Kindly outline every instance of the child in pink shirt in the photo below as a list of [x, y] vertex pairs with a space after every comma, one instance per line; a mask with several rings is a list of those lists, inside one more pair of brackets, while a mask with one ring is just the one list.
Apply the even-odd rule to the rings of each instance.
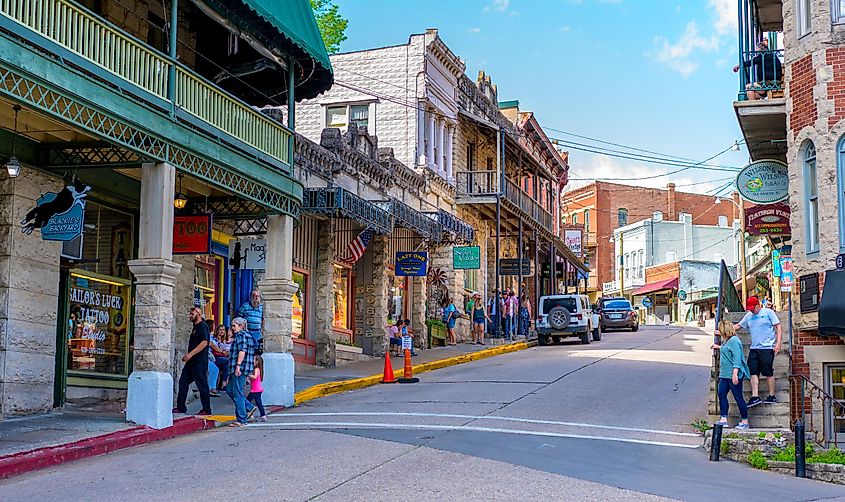
[[255, 366], [252, 374], [247, 376], [250, 383], [250, 391], [245, 400], [253, 402], [260, 413], [260, 420], [265, 423], [267, 419], [261, 396], [263, 391], [263, 378], [264, 374], [263, 369], [263, 358], [259, 355], [255, 355]]

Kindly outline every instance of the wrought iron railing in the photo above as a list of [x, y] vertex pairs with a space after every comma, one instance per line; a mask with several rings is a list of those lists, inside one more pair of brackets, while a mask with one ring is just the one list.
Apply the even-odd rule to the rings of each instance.
[[754, 92], [758, 94], [760, 99], [764, 97], [772, 97], [773, 91], [783, 91], [783, 68], [782, 64], [783, 50], [748, 50], [743, 53], [738, 71], [740, 80], [739, 95], [739, 100], [754, 99], [747, 94]]
[[721, 262], [717, 304], [716, 322], [718, 323], [725, 314], [729, 312], [743, 312], [744, 310], [740, 297], [734, 285], [734, 281], [723, 259]]
[[[190, 69], [162, 54], [118, 28], [69, 0], [1, 0], [0, 15], [5, 17], [65, 49], [89, 63], [133, 85], [140, 90], [184, 110], [203, 122], [286, 165], [290, 164], [288, 148], [291, 132], [280, 124], [266, 117], [203, 78]], [[176, 71], [174, 96], [167, 96], [168, 72], [172, 65]]]
[[392, 232], [392, 223], [390, 213], [381, 208], [376, 204], [339, 187], [327, 187], [323, 188], [306, 188], [303, 193], [302, 212], [325, 214], [353, 219], [363, 225], [373, 229], [376, 233], [386, 235]]
[[421, 212], [416, 210], [404, 203], [395, 199], [391, 199], [387, 201], [376, 201], [375, 204], [391, 214], [394, 226], [406, 228], [413, 230], [421, 236], [425, 238], [439, 240], [441, 235], [441, 228], [438, 222]]
[[[468, 244], [474, 242], [474, 227], [458, 217], [439, 208], [436, 212], [423, 212], [423, 214], [437, 222], [441, 228], [443, 233], [449, 233], [454, 237], [453, 241]], [[448, 241], [449, 239], [444, 236], [442, 240]]]
[[481, 171], [459, 171], [455, 174], [457, 194], [460, 196], [466, 195], [473, 196], [494, 196], [498, 194], [500, 190], [500, 171], [496, 170], [485, 170]]
[[535, 221], [540, 227], [552, 231], [553, 227], [552, 215], [547, 211], [536, 201], [524, 191], [520, 189], [518, 185], [510, 179], [506, 179], [504, 193], [505, 199], [513, 204], [529, 217]]
[[843, 430], [837, 430], [835, 425], [845, 423], [845, 400], [837, 400], [823, 389], [804, 376], [796, 373], [789, 376], [794, 390], [797, 386], [798, 399], [797, 404], [798, 413], [804, 424], [807, 432], [812, 434], [814, 442], [824, 447], [845, 445], [845, 440], [841, 439], [845, 434], [845, 424]]

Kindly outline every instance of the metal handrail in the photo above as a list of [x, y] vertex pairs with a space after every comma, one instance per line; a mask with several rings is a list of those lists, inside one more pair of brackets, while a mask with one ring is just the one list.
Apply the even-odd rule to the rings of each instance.
[[741, 60], [739, 71], [740, 86], [739, 90], [741, 96], [747, 96], [747, 92], [752, 90], [759, 91], [778, 91], [783, 90], [783, 67], [782, 63], [783, 49], [775, 49], [763, 51], [755, 50], [744, 51]]
[[499, 194], [499, 180], [500, 172], [497, 170], [480, 170], [478, 171], [459, 171], [455, 173], [457, 191], [458, 195], [489, 196], [494, 196]]
[[[96, 66], [128, 82], [151, 95], [173, 104], [204, 122], [282, 163], [290, 166], [289, 149], [290, 130], [268, 118], [176, 61], [156, 51], [142, 42], [69, 0], [1, 0], [0, 14], [58, 45]], [[167, 94], [168, 71], [171, 66], [176, 70], [175, 93], [172, 97]]]
[[[845, 402], [836, 399], [830, 395], [822, 388], [803, 375], [797, 374], [790, 374], [789, 378], [791, 382], [800, 384], [800, 399], [798, 403], [800, 414], [808, 432], [812, 433], [814, 442], [825, 447], [831, 444], [838, 447], [837, 433], [834, 429], [833, 434], [828, 434], [828, 428], [836, 415], [837, 410], [841, 416], [845, 416]], [[822, 421], [821, 427], [817, 427], [813, 405], [816, 401], [820, 402]]]

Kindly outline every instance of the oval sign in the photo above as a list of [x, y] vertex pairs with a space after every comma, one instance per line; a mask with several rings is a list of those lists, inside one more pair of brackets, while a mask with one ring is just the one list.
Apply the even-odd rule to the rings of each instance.
[[781, 161], [768, 159], [750, 163], [741, 170], [736, 179], [736, 187], [742, 199], [759, 204], [766, 204], [783, 201], [788, 197], [789, 182], [787, 165]]

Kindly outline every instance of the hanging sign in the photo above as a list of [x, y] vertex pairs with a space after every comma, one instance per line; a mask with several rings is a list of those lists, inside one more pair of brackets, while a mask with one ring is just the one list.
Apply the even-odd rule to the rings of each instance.
[[742, 169], [736, 179], [736, 187], [741, 197], [747, 201], [759, 204], [768, 204], [783, 201], [788, 197], [789, 180], [787, 165], [781, 161], [773, 160], [760, 160], [749, 164]]
[[523, 258], [521, 262], [521, 271], [520, 268], [520, 259], [507, 259], [503, 258], [499, 260], [499, 274], [505, 276], [531, 276], [531, 261], [527, 258]]
[[229, 248], [229, 255], [228, 268], [231, 270], [264, 270], [266, 266], [266, 239], [239, 239], [230, 241]]
[[684, 290], [679, 290], [677, 294], [679, 300], [681, 301], [685, 301], [687, 298], [687, 292]]
[[580, 229], [564, 229], [564, 242], [567, 247], [577, 256], [581, 256], [582, 252], [582, 247], [583, 231]]
[[781, 270], [780, 279], [781, 292], [791, 292], [793, 287], [794, 280], [793, 273], [793, 260], [791, 256], [780, 256], [780, 268]]
[[772, 204], [760, 205], [745, 210], [745, 228], [748, 233], [752, 235], [766, 235], [771, 236], [790, 235], [790, 207], [784, 203], [776, 203]]
[[395, 276], [426, 276], [428, 260], [427, 252], [397, 252], [395, 259]]
[[212, 217], [210, 213], [205, 215], [180, 215], [174, 216], [173, 244], [173, 254], [210, 254], [211, 248], [212, 224]]
[[85, 199], [90, 188], [75, 176], [72, 182], [58, 193], [50, 192], [43, 194], [36, 202], [36, 207], [29, 211], [21, 221], [23, 233], [30, 235], [35, 228], [40, 229], [42, 240], [57, 241], [70, 241], [82, 234], [84, 222]]
[[453, 247], [453, 269], [457, 270], [462, 269], [468, 269], [475, 270], [480, 269], [480, 246], [467, 246], [465, 247]]

